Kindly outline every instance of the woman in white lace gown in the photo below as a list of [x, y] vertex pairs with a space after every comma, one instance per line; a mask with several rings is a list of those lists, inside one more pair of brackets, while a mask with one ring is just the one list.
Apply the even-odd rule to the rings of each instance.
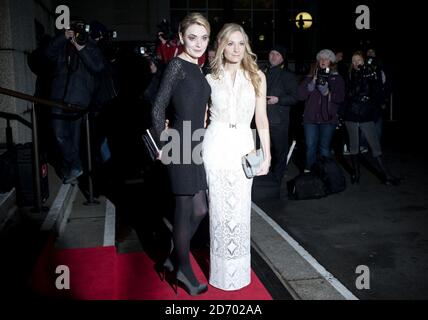
[[202, 152], [207, 178], [209, 194], [210, 238], [210, 277], [209, 282], [212, 286], [225, 290], [237, 290], [248, 285], [251, 281], [250, 240], [251, 192], [252, 180], [246, 177], [241, 164], [241, 157], [255, 149], [253, 134], [250, 125], [254, 115], [264, 154], [264, 159], [258, 175], [267, 174], [270, 164], [270, 151], [269, 128], [266, 112], [266, 82], [264, 74], [259, 70], [248, 42], [248, 38], [241, 26], [234, 24], [226, 24], [218, 35], [216, 56], [212, 64], [212, 73], [206, 76], [211, 89], [210, 123], [206, 131], [202, 147]]

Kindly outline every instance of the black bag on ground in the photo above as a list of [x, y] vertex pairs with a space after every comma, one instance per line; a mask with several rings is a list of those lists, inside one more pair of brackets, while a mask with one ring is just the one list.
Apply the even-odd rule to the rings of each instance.
[[342, 170], [334, 159], [326, 157], [322, 157], [312, 166], [311, 171], [316, 175], [324, 182], [327, 194], [337, 193], [342, 191], [346, 189], [346, 180]]
[[290, 198], [297, 200], [314, 199], [318, 199], [327, 196], [326, 188], [324, 183], [315, 173], [310, 172], [308, 173], [303, 173], [299, 175], [293, 179], [289, 182], [288, 189], [290, 193]]

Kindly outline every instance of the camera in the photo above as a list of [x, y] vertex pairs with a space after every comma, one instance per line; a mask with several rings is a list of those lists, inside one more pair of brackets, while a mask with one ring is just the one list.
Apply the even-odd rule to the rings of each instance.
[[330, 69], [328, 68], [318, 68], [316, 74], [317, 79], [316, 80], [316, 85], [325, 85], [328, 81], [328, 80], [330, 73]]
[[117, 31], [115, 30], [108, 30], [102, 33], [103, 38], [104, 38], [110, 41], [116, 39], [117, 39], [118, 35]]
[[90, 25], [80, 21], [76, 22], [75, 22], [70, 25], [70, 30], [74, 31], [75, 35], [75, 40], [78, 45], [83, 46], [88, 42], [90, 30]]
[[368, 64], [363, 64], [358, 66], [358, 72], [361, 72], [362, 77], [372, 79], [377, 79], [377, 76], [376, 69], [373, 64], [372, 64], [366, 63]]
[[146, 57], [154, 63], [157, 64], [158, 62], [157, 60], [156, 49], [155, 45], [154, 45], [150, 43], [149, 44], [137, 46], [134, 51], [138, 56]]
[[367, 64], [371, 66], [376, 69], [377, 67], [377, 61], [375, 57], [368, 57], [367, 60]]

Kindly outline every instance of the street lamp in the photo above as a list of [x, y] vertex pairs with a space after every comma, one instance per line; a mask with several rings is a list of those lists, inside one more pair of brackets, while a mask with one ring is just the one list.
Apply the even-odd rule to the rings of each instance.
[[301, 12], [299, 13], [298, 13], [294, 21], [295, 21], [296, 25], [299, 29], [307, 29], [311, 27], [312, 23], [312, 16], [307, 12]]
[[313, 22], [312, 17], [308, 12], [301, 12], [296, 15], [295, 19], [290, 19], [290, 23], [291, 22], [296, 24], [297, 28], [293, 34], [292, 41], [293, 41], [292, 45], [295, 56], [295, 72], [300, 73], [304, 72], [305, 66], [304, 61], [305, 51], [304, 49], [306, 41], [305, 40], [308, 35], [305, 31], [311, 27]]

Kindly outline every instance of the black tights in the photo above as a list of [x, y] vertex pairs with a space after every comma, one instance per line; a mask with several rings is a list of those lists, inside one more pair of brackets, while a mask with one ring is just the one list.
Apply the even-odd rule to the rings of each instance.
[[206, 192], [203, 189], [194, 195], [187, 196], [175, 195], [175, 212], [173, 232], [174, 250], [174, 257], [175, 265], [189, 280], [192, 284], [197, 285], [198, 281], [192, 270], [189, 257], [190, 247], [190, 241], [202, 220], [206, 215], [208, 211]]

